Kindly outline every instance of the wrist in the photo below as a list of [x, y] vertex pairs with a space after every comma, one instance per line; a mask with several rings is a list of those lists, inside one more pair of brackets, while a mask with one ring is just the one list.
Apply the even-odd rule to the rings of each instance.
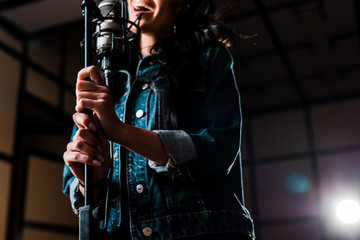
[[127, 139], [128, 125], [124, 123], [119, 119], [119, 122], [115, 128], [115, 131], [112, 132], [113, 136], [112, 141], [116, 142], [117, 143], [121, 144]]

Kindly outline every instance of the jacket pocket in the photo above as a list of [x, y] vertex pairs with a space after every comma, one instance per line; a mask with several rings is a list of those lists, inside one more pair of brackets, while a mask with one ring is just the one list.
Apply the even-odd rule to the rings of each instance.
[[206, 210], [203, 198], [201, 192], [189, 186], [184, 186], [181, 184], [176, 184], [175, 182], [172, 184], [166, 184], [162, 185], [163, 196], [164, 196], [168, 211], [173, 214], [179, 214], [189, 212], [197, 212]]

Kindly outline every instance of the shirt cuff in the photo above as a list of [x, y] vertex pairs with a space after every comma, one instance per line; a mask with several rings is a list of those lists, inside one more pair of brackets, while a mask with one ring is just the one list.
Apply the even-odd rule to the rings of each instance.
[[164, 146], [166, 152], [168, 156], [168, 162], [165, 166], [161, 166], [149, 160], [148, 165], [159, 174], [163, 174], [168, 176], [174, 180], [176, 179], [185, 182], [192, 182], [193, 180], [187, 167], [185, 164], [197, 158], [197, 154], [195, 146], [191, 138], [185, 131], [179, 130], [155, 130], [154, 132], [158, 134]]
[[173, 164], [178, 165], [182, 165], [188, 162], [197, 158], [197, 154], [194, 142], [189, 135], [185, 131], [181, 130], [154, 130], [154, 132], [158, 134], [164, 146], [166, 152], [170, 159]]
[[84, 204], [84, 198], [79, 189], [79, 180], [76, 178], [74, 178], [74, 179], [70, 186], [70, 193], [69, 195], [71, 203], [71, 206], [75, 214], [78, 215], [79, 213], [79, 208], [83, 206]]

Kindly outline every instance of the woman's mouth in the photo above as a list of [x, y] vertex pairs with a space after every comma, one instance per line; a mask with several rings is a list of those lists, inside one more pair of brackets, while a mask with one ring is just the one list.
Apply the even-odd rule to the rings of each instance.
[[151, 9], [144, 4], [142, 3], [134, 3], [133, 6], [135, 11], [138, 12], [144, 13], [147, 12], [151, 12]]

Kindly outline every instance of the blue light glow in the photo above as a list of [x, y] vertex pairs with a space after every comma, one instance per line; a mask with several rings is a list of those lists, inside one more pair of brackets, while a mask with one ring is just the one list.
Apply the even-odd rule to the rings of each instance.
[[296, 194], [303, 194], [310, 190], [310, 182], [307, 176], [304, 174], [300, 172], [291, 172], [293, 173], [289, 173], [286, 177], [285, 182], [287, 189]]

